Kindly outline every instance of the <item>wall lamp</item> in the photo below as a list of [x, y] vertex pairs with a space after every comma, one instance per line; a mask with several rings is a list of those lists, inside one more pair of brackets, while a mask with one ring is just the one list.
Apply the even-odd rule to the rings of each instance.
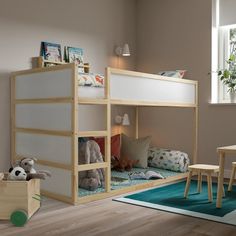
[[129, 46], [126, 42], [123, 47], [119, 46], [115, 48], [115, 52], [117, 56], [130, 56], [131, 54], [130, 53]]
[[130, 122], [128, 114], [125, 114], [122, 116], [117, 115], [115, 118], [115, 123], [119, 125], [128, 126], [130, 125]]

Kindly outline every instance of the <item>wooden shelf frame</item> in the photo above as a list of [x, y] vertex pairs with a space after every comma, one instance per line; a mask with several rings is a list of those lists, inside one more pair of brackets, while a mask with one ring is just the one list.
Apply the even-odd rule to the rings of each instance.
[[[135, 125], [135, 137], [139, 138], [139, 107], [174, 107], [192, 109], [194, 114], [193, 125], [194, 123], [193, 148], [193, 163], [196, 163], [197, 158], [198, 132], [198, 85], [196, 81], [185, 80], [165, 77], [138, 72], [122, 70], [111, 68], [106, 68], [105, 93], [104, 99], [85, 98], [81, 98], [78, 93], [78, 79], [77, 68], [74, 63], [69, 64], [61, 63], [57, 63], [61, 65], [50, 67], [44, 67], [12, 73], [11, 82], [11, 155], [12, 161], [17, 160], [16, 145], [16, 133], [25, 134], [46, 135], [58, 137], [65, 137], [71, 139], [71, 155], [69, 164], [47, 160], [47, 156], [39, 157], [38, 164], [49, 168], [53, 168], [69, 172], [71, 176], [71, 196], [69, 197], [63, 194], [44, 189], [42, 191], [45, 195], [74, 205], [108, 197], [157, 185], [185, 178], [187, 174], [182, 174], [163, 180], [152, 181], [144, 184], [140, 184], [117, 190], [111, 191], [111, 171], [110, 167], [111, 155], [111, 106], [115, 105], [136, 106]], [[160, 102], [152, 102], [136, 100], [112, 99], [110, 90], [112, 74], [125, 75], [150, 79], [163, 79], [163, 81], [169, 81], [194, 85], [196, 97], [194, 103]], [[71, 129], [66, 131], [42, 129], [21, 127], [16, 127], [16, 106], [22, 104], [30, 105], [67, 104], [71, 106]], [[37, 98], [16, 98], [16, 80], [20, 80], [21, 77], [49, 72], [54, 72], [67, 69], [72, 71], [70, 80], [71, 86], [70, 96], [43, 97]], [[82, 164], [78, 164], [78, 137], [105, 137], [105, 159], [103, 163]], [[104, 193], [78, 198], [78, 175], [80, 171], [89, 170], [103, 168], [105, 171], [105, 186]], [[79, 127], [78, 120], [80, 113], [79, 104], [92, 105], [106, 105], [106, 130], [85, 131]]]
[[[62, 61], [53, 61], [44, 59], [41, 55], [40, 57], [35, 57], [37, 65], [38, 68], [42, 68], [45, 67], [46, 64], [63, 65], [68, 64], [68, 62]], [[81, 66], [77, 65], [77, 67], [82, 68], [90, 68], [90, 66], [89, 65], [85, 65]]]

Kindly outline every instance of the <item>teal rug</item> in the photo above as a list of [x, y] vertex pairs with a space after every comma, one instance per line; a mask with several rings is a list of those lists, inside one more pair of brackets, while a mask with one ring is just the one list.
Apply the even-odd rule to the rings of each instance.
[[227, 192], [227, 186], [224, 186], [226, 195], [223, 199], [221, 209], [216, 209], [216, 200], [217, 184], [213, 182], [213, 202], [211, 203], [208, 202], [208, 196], [207, 183], [203, 181], [202, 187], [202, 191], [199, 195], [197, 192], [197, 181], [192, 180], [190, 188], [188, 197], [186, 200], [183, 196], [186, 182], [184, 181], [178, 182], [163, 186], [158, 187], [148, 190], [125, 196], [125, 197], [114, 199], [117, 201], [160, 210], [191, 216], [205, 219], [228, 224], [236, 225], [236, 188], [234, 185], [232, 192]]

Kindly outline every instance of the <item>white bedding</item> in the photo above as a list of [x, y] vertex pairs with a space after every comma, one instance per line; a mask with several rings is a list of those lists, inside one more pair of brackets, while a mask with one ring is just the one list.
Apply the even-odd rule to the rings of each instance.
[[105, 96], [105, 88], [103, 87], [96, 87], [82, 86], [78, 86], [78, 97], [81, 98], [104, 98]]

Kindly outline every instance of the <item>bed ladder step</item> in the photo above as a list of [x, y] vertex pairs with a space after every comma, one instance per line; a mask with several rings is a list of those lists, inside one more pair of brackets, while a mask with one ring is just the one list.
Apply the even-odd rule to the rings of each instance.
[[104, 105], [102, 104], [106, 105], [108, 103], [108, 99], [97, 99], [83, 98], [79, 98], [78, 101], [79, 104], [86, 104], [91, 105], [96, 104], [94, 105], [98, 104], [99, 106], [99, 104]]
[[79, 137], [107, 137], [108, 135], [108, 131], [80, 131], [78, 134]]
[[103, 168], [107, 168], [109, 167], [109, 163], [105, 162], [101, 162], [103, 163], [98, 163], [86, 164], [82, 164], [78, 165], [78, 171], [83, 171], [96, 169]]

